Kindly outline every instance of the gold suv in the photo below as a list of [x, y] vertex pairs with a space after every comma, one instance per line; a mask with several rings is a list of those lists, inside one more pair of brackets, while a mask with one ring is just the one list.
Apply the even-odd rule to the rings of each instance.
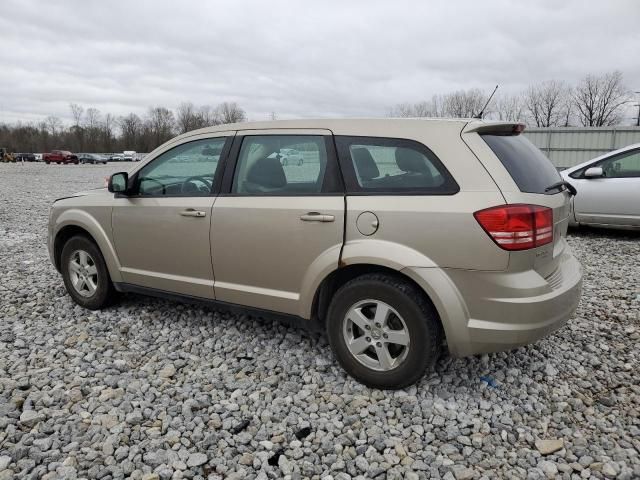
[[[86, 192], [56, 201], [51, 208], [48, 245], [52, 262], [61, 273], [68, 293], [80, 305], [93, 310], [109, 305], [117, 292], [132, 292], [246, 307], [260, 314], [293, 318], [325, 328], [336, 357], [348, 373], [367, 385], [383, 388], [399, 388], [415, 382], [436, 359], [443, 345], [456, 357], [509, 349], [537, 340], [563, 325], [576, 309], [581, 289], [581, 269], [565, 241], [572, 187], [565, 184], [549, 161], [522, 134], [523, 124], [485, 122], [477, 120], [346, 119], [283, 121], [226, 125], [189, 132], [162, 145], [129, 171], [111, 175], [108, 188]], [[283, 161], [290, 151], [300, 152], [301, 162]]]

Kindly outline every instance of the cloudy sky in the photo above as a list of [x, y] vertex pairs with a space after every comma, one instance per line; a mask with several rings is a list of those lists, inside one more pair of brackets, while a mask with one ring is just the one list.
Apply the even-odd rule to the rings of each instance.
[[280, 118], [327, 116], [383, 116], [393, 104], [429, 99], [433, 94], [476, 87], [489, 91], [499, 82], [502, 92], [516, 92], [535, 82], [553, 78], [573, 83], [586, 74], [620, 70], [631, 90], [640, 90], [640, 0], [574, 1], [406, 1], [402, 0], [364, 1], [201, 1], [120, 0], [98, 1], [2, 0], [0, 23], [0, 122], [29, 121], [53, 114], [69, 120], [70, 101], [117, 115], [133, 112], [143, 114], [149, 106], [161, 105], [173, 108], [183, 101], [214, 105], [223, 101], [237, 101], [253, 120], [267, 119], [272, 111]]

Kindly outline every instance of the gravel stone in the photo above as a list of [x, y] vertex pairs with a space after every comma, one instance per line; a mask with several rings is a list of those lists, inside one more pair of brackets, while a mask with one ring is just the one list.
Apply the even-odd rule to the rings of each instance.
[[131, 167], [127, 164], [51, 166], [35, 164], [0, 164], [0, 418], [0, 480], [13, 478], [138, 480], [242, 478], [252, 480], [319, 478], [347, 479], [510, 478], [640, 478], [640, 384], [640, 237], [639, 233], [590, 230], [571, 231], [567, 240], [584, 267], [584, 294], [574, 318], [548, 338], [511, 352], [457, 359], [444, 355], [418, 384], [397, 392], [372, 390], [350, 379], [337, 365], [324, 336], [247, 314], [126, 294], [113, 308], [93, 312], [81, 309], [70, 300], [45, 248], [49, 205], [55, 198], [102, 186], [104, 176]]

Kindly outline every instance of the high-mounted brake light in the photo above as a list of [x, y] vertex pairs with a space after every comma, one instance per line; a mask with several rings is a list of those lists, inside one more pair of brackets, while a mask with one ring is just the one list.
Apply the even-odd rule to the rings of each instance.
[[531, 249], [553, 242], [553, 212], [551, 208], [536, 205], [522, 204], [514, 204], [493, 207], [475, 212], [474, 216], [481, 226], [499, 247], [510, 251]]
[[518, 135], [522, 133], [525, 129], [525, 125], [523, 124], [517, 124], [513, 126], [512, 132], [514, 135]]

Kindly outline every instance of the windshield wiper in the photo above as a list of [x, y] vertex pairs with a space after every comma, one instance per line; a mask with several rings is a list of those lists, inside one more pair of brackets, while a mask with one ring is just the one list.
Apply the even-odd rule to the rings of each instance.
[[548, 192], [555, 189], [558, 189], [564, 186], [569, 192], [572, 196], [574, 196], [578, 193], [574, 186], [569, 183], [569, 182], [563, 180], [555, 183], [545, 188], [545, 192]]

